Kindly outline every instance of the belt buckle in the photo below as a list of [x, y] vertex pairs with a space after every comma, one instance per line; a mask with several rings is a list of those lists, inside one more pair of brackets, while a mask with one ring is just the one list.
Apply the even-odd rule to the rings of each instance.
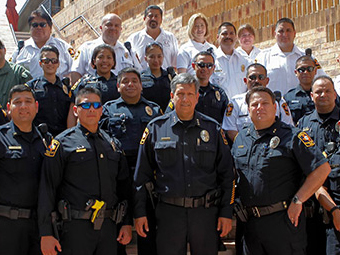
[[261, 218], [261, 215], [259, 211], [258, 207], [252, 207], [252, 211], [254, 216], [259, 218], [260, 216]]
[[13, 220], [14, 220], [18, 219], [19, 213], [19, 212], [18, 208], [11, 208], [9, 212], [9, 218]]
[[184, 207], [187, 208], [193, 208], [193, 198], [187, 197], [185, 197], [184, 200]]

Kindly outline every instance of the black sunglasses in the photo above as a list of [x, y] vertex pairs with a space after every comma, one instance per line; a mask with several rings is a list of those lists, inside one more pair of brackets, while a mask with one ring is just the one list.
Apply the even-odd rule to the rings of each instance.
[[84, 109], [90, 109], [90, 108], [92, 105], [94, 109], [97, 109], [101, 107], [103, 105], [99, 102], [85, 102], [83, 103], [77, 104], [77, 106], [81, 106]]
[[51, 61], [52, 64], [56, 64], [60, 62], [59, 61], [57, 58], [43, 58], [39, 60], [44, 64], [49, 64]]
[[315, 68], [316, 67], [310, 66], [306, 67], [301, 67], [296, 70], [300, 73], [304, 73], [307, 69], [308, 72], [312, 72]]
[[212, 63], [205, 63], [201, 62], [199, 63], [195, 62], [196, 65], [200, 68], [205, 68], [205, 67], [209, 69], [210, 69], [215, 65]]
[[30, 25], [34, 28], [37, 28], [39, 26], [42, 28], [46, 27], [47, 23], [45, 22], [42, 22], [38, 23], [33, 23]]
[[251, 75], [247, 78], [251, 80], [256, 80], [258, 77], [259, 80], [263, 80], [267, 78], [266, 77], [264, 74], [259, 74], [261, 75]]

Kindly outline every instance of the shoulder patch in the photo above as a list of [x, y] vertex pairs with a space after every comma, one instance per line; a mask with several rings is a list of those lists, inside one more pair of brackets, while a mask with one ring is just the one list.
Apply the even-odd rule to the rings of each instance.
[[73, 91], [76, 89], [81, 81], [81, 79], [79, 79], [71, 88], [70, 90]]
[[316, 58], [314, 58], [315, 66], [317, 69], [321, 69], [321, 65], [320, 64]]
[[68, 47], [68, 51], [72, 58], [74, 58], [75, 54], [75, 53], [74, 49], [70, 47], [69, 49]]
[[140, 143], [142, 146], [145, 142], [149, 134], [149, 132], [148, 128], [145, 128], [144, 132], [141, 139]]
[[290, 116], [289, 110], [288, 106], [286, 102], [285, 102], [281, 105], [284, 110], [286, 115], [289, 116]]
[[174, 106], [172, 101], [170, 101], [168, 105], [168, 106], [172, 111], [174, 107]]
[[54, 157], [56, 153], [58, 148], [59, 148], [60, 142], [54, 139], [53, 139], [50, 145], [47, 149], [45, 153], [46, 156], [50, 157]]
[[228, 141], [227, 140], [224, 132], [223, 129], [220, 129], [220, 131], [223, 141], [225, 145], [228, 145]]
[[311, 137], [305, 132], [300, 132], [298, 135], [298, 137], [303, 143], [306, 147], [311, 147], [315, 145], [315, 144]]
[[80, 50], [78, 50], [74, 57], [74, 60], [77, 60], [79, 58], [80, 54]]
[[229, 103], [227, 106], [226, 112], [226, 116], [228, 117], [231, 116], [232, 112], [234, 107], [232, 103]]

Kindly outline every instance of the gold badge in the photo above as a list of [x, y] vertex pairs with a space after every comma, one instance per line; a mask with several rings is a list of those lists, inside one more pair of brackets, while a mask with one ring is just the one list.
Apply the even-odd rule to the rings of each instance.
[[215, 91], [215, 95], [217, 100], [220, 101], [221, 100], [221, 96], [219, 91]]
[[282, 104], [282, 108], [284, 109], [286, 115], [289, 116], [290, 116], [289, 109], [287, 103], [286, 102]]
[[280, 138], [278, 136], [274, 136], [276, 137], [273, 137], [270, 141], [269, 147], [273, 149], [274, 149], [278, 146], [280, 142]]
[[203, 130], [200, 132], [200, 136], [201, 138], [204, 142], [208, 142], [210, 138], [209, 133], [207, 130]]
[[228, 145], [228, 141], [227, 140], [224, 132], [223, 129], [220, 129], [220, 131], [223, 141], [225, 145]]
[[54, 157], [60, 144], [60, 142], [54, 139], [53, 139], [50, 145], [47, 149], [45, 153], [46, 156], [50, 157]]
[[232, 112], [234, 107], [232, 103], [229, 103], [227, 106], [226, 112], [226, 116], [228, 117], [231, 116]]
[[63, 85], [63, 91], [67, 96], [68, 94], [68, 89], [66, 85]]
[[125, 51], [124, 56], [127, 60], [128, 58], [128, 53], [126, 52]]
[[146, 106], [145, 109], [146, 113], [150, 116], [152, 116], [153, 112], [153, 111], [150, 106]]
[[306, 132], [301, 132], [298, 134], [298, 138], [303, 142], [306, 147], [311, 147], [315, 145], [314, 141], [311, 138]]
[[144, 132], [141, 139], [140, 143], [142, 146], [145, 142], [149, 134], [149, 131], [147, 127], [144, 131]]
[[245, 70], [245, 65], [242, 64], [241, 67], [241, 71], [244, 72]]

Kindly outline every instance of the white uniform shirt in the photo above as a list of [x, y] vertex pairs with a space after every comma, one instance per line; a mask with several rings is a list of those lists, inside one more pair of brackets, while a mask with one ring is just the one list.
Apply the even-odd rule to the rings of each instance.
[[[277, 44], [276, 44], [270, 48], [265, 49], [260, 52], [256, 59], [258, 63], [262, 64], [266, 67], [269, 79], [269, 83], [267, 87], [274, 91], [280, 91], [282, 95], [286, 94], [289, 90], [298, 86], [299, 85], [299, 81], [294, 72], [297, 59], [302, 56], [305, 55], [305, 51], [301, 49], [294, 45], [292, 52], [287, 53], [283, 53]], [[318, 69], [316, 77], [320, 75], [325, 75], [325, 73], [322, 69]]]
[[192, 67], [193, 58], [201, 51], [205, 51], [210, 48], [213, 48], [213, 52], [215, 53], [217, 49], [216, 48], [213, 44], [211, 44], [206, 41], [202, 44], [202, 43], [195, 42], [194, 40], [189, 40], [188, 42], [184, 44], [179, 48], [179, 52], [177, 58], [177, 69], [182, 68], [183, 68], [187, 69], [187, 73], [189, 73], [193, 75], [195, 75], [195, 71]]
[[[95, 48], [100, 45], [105, 43], [101, 37], [97, 38], [97, 39], [83, 43], [79, 48], [75, 56], [73, 64], [71, 70], [72, 72], [76, 72], [83, 76], [83, 75], [88, 74], [95, 75], [95, 71], [92, 67], [91, 62], [92, 55]], [[131, 67], [135, 66], [138, 71], [142, 71], [141, 65], [132, 51], [131, 55], [124, 45], [120, 42], [118, 40], [113, 48], [115, 52], [116, 58], [116, 64], [115, 69], [112, 70], [116, 76], [120, 70], [127, 67]]]
[[243, 93], [247, 91], [247, 87], [243, 80], [246, 76], [246, 69], [248, 64], [247, 60], [243, 57], [235, 50], [234, 50], [232, 55], [227, 55], [222, 51], [220, 47], [219, 47], [216, 52], [215, 70], [211, 77], [210, 76], [210, 81], [212, 84], [216, 84], [222, 88], [223, 88], [229, 99], [236, 95]]
[[132, 48], [137, 54], [142, 66], [143, 70], [147, 69], [148, 66], [145, 60], [145, 47], [150, 43], [155, 41], [157, 42], [162, 44], [164, 57], [162, 68], [166, 70], [168, 66], [176, 67], [176, 62], [178, 50], [178, 43], [176, 38], [172, 32], [166, 31], [161, 28], [161, 32], [155, 40], [150, 36], [146, 33], [146, 29], [136, 32], [130, 35], [127, 40], [131, 43]]
[[[40, 54], [41, 49], [37, 46], [32, 38], [25, 41], [25, 46], [21, 50], [17, 57], [16, 56], [15, 63], [23, 66], [30, 71], [33, 78], [37, 78], [43, 75], [43, 69], [39, 66]], [[48, 40], [45, 45], [50, 45], [54, 46], [58, 49], [59, 53], [59, 60], [60, 64], [57, 70], [56, 75], [62, 78], [69, 73], [73, 62], [72, 55], [70, 54], [74, 54], [74, 51], [71, 45], [70, 45], [63, 40], [58, 38], [55, 38], [51, 36]]]
[[334, 82], [334, 87], [338, 95], [340, 96], [340, 75], [339, 75], [335, 77]]
[[[252, 123], [249, 115], [248, 108], [247, 104], [245, 100], [246, 96], [246, 92], [233, 97], [229, 103], [226, 110], [225, 114], [223, 118], [222, 127], [224, 130], [228, 130], [239, 131], [243, 128], [243, 126]], [[279, 107], [277, 100], [276, 103], [276, 115], [285, 123], [294, 126], [290, 110], [285, 100], [281, 98]]]
[[253, 47], [253, 48], [249, 55], [248, 55], [246, 51], [244, 51], [240, 46], [236, 48], [236, 51], [248, 61], [248, 67], [251, 64], [255, 63], [255, 60], [257, 56], [261, 51], [260, 49], [254, 46]]

